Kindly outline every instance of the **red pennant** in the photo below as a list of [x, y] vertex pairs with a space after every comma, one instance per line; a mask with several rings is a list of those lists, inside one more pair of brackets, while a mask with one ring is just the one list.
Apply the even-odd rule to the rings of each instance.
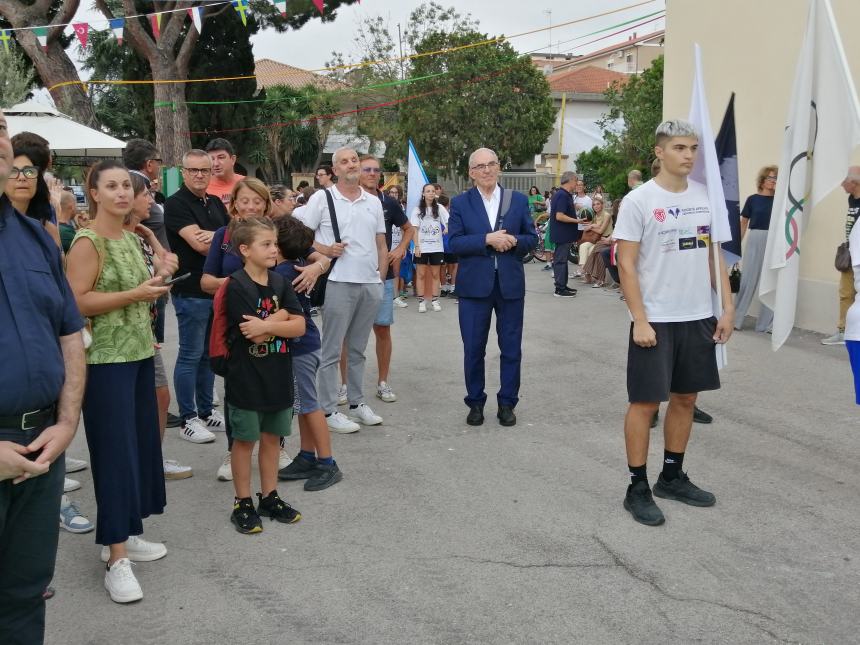
[[76, 35], [81, 43], [82, 47], [86, 48], [88, 39], [88, 33], [89, 27], [88, 23], [75, 23], [72, 25]]
[[324, 13], [324, 0], [313, 0], [313, 4], [314, 4], [321, 14]]
[[159, 40], [160, 36], [161, 13], [154, 13], [147, 16], [149, 17], [153, 34], [155, 40]]

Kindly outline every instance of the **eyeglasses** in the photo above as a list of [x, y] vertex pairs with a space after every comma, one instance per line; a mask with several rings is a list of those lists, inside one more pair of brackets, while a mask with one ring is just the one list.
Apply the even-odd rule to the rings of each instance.
[[209, 175], [211, 172], [211, 168], [195, 168], [183, 167], [183, 171], [188, 172], [189, 174], [205, 176]]
[[35, 179], [38, 175], [38, 168], [31, 166], [26, 166], [22, 168], [18, 168], [13, 166], [10, 171], [9, 177], [12, 179], [17, 179], [21, 173], [24, 177], [28, 179]]
[[377, 174], [381, 172], [380, 168], [374, 168], [364, 167], [366, 168], [361, 168], [361, 172], [365, 173], [366, 174]]
[[777, 181], [777, 177], [775, 176], [767, 176], [766, 175], [765, 180], [772, 181]]
[[471, 169], [480, 172], [485, 172], [483, 171], [494, 169], [500, 165], [497, 161], [493, 161], [488, 163], [478, 164], [471, 167]]
[[162, 163], [162, 159], [160, 158], [151, 158], [147, 160], [150, 161], [154, 161], [160, 163]]
[[324, 172], [318, 172], [317, 174], [316, 172], [316, 177], [325, 177], [329, 176], [328, 173]]

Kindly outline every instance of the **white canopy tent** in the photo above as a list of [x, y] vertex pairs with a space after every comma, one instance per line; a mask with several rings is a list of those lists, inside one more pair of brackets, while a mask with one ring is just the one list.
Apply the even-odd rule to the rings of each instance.
[[46, 139], [54, 156], [60, 160], [64, 157], [91, 158], [120, 157], [125, 146], [125, 142], [99, 131], [78, 123], [55, 109], [33, 101], [28, 101], [4, 110], [9, 130], [10, 136], [26, 131], [38, 134]]

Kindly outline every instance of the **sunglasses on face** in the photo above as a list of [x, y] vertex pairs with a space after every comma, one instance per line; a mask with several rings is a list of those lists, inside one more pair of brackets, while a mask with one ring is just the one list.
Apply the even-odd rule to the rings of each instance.
[[9, 177], [12, 179], [17, 179], [22, 173], [25, 178], [30, 179], [35, 179], [38, 175], [38, 168], [31, 166], [26, 166], [22, 168], [18, 168], [13, 166], [10, 171]]

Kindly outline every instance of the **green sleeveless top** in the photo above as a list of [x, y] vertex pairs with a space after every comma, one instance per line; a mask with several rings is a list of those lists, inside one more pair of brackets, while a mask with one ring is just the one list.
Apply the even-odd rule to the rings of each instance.
[[[87, 364], [101, 364], [131, 362], [145, 359], [154, 356], [154, 339], [151, 326], [150, 303], [142, 301], [91, 318], [93, 343], [87, 350]], [[95, 286], [95, 292], [118, 292], [133, 289], [151, 277], [146, 264], [137, 236], [124, 230], [122, 239], [114, 240], [100, 236], [90, 229], [84, 228], [76, 233], [72, 246], [81, 238], [86, 237], [92, 241], [98, 253], [101, 270]]]

